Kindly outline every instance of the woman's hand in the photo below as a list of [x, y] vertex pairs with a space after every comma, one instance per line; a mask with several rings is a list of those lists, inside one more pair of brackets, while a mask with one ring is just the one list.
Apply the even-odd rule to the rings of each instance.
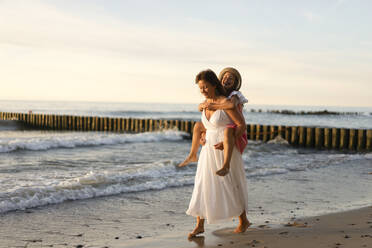
[[200, 103], [198, 107], [198, 109], [200, 112], [204, 111], [202, 110], [207, 108], [207, 102], [206, 101], [201, 103]]
[[229, 167], [224, 167], [222, 168], [215, 173], [219, 176], [224, 176], [228, 174], [229, 172]]
[[202, 132], [201, 134], [200, 141], [199, 141], [202, 146], [204, 146], [206, 142], [205, 136], [205, 132]]
[[215, 150], [216, 149], [219, 150], [223, 150], [224, 149], [223, 142], [221, 142], [214, 145]]
[[204, 102], [199, 104], [199, 108], [198, 106], [200, 112], [204, 111], [202, 110], [205, 109], [212, 110], [216, 110], [217, 108], [217, 104], [207, 102], [207, 101]]
[[212, 103], [208, 103], [207, 101], [206, 106], [206, 108], [209, 110], [213, 110], [211, 111], [216, 110], [218, 109], [218, 104]]

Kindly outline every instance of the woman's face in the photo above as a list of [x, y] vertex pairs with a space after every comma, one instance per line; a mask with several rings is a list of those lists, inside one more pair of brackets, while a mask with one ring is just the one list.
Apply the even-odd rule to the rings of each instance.
[[217, 88], [208, 82], [203, 80], [199, 80], [198, 83], [200, 90], [201, 94], [202, 94], [207, 98], [211, 98], [215, 96], [215, 89]]
[[225, 74], [224, 72], [221, 83], [224, 88], [224, 89], [229, 90], [233, 87], [234, 87], [235, 80], [235, 76], [231, 73], [230, 72], [226, 72]]

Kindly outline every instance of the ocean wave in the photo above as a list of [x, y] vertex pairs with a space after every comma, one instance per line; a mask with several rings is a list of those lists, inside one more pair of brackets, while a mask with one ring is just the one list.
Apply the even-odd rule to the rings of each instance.
[[278, 135], [273, 139], [268, 141], [267, 143], [270, 144], [276, 144], [285, 145], [289, 145], [288, 141], [284, 139], [284, 138], [279, 135]]
[[372, 152], [368, 153], [364, 155], [366, 157], [364, 158], [371, 159], [372, 159]]
[[268, 176], [272, 175], [285, 174], [289, 172], [289, 170], [285, 168], [259, 168], [261, 169], [256, 169], [255, 171], [248, 173], [248, 177], [261, 177]]
[[[60, 203], [70, 200], [77, 200], [93, 198], [97, 197], [152, 190], [158, 190], [171, 187], [177, 187], [181, 186], [192, 185], [194, 181], [193, 176], [193, 172], [191, 168], [187, 168], [179, 170], [174, 169], [175, 163], [171, 162], [169, 163], [161, 163], [151, 169], [131, 172], [95, 172], [91, 171], [83, 176], [57, 183], [52, 181], [45, 185], [41, 186], [18, 187], [0, 194], [0, 213], [3, 213], [16, 210], [25, 210], [25, 209]], [[185, 170], [190, 170], [189, 176], [184, 175]], [[176, 176], [181, 173], [184, 176]]]
[[196, 110], [194, 111], [185, 111], [180, 110], [176, 111], [139, 111], [132, 110], [128, 111], [115, 111], [99, 113], [102, 115], [116, 116], [120, 117], [125, 116], [125, 117], [130, 116], [128, 117], [135, 116], [152, 116], [150, 115], [159, 116], [170, 116], [175, 115], [173, 116], [192, 115], [200, 115], [200, 112]]
[[[15, 183], [14, 178], [10, 177], [8, 182], [4, 181], [4, 177], [0, 181], [0, 185], [5, 186], [0, 194], [0, 213], [17, 210], [21, 210], [53, 204], [57, 204], [71, 200], [78, 200], [128, 193], [153, 190], [160, 190], [172, 187], [190, 186], [194, 183], [195, 166], [189, 166], [181, 168], [176, 167], [176, 164], [181, 161], [167, 160], [162, 160], [135, 166], [119, 166], [108, 169], [90, 169], [84, 172], [80, 172], [78, 176], [68, 179], [63, 179], [63, 177], [56, 178], [52, 175], [41, 177], [42, 172], [35, 173], [35, 177], [28, 178], [24, 183], [20, 182]], [[256, 178], [279, 175], [294, 172], [312, 170], [325, 167], [343, 165], [347, 162], [351, 162], [359, 160], [372, 159], [371, 154], [336, 154], [323, 153], [297, 154], [275, 153], [270, 161], [265, 160], [262, 155], [258, 156], [251, 156], [255, 153], [259, 155], [260, 151], [250, 151], [253, 153], [244, 153], [245, 169], [247, 178]], [[286, 145], [274, 144], [268, 145], [263, 144], [272, 150], [273, 146], [284, 147]]]
[[350, 112], [333, 111], [325, 109], [323, 110], [311, 110], [313, 111], [307, 110], [303, 110], [297, 111], [288, 109], [274, 110], [269, 109], [265, 110], [259, 109], [249, 109], [251, 110], [246, 110], [246, 112], [251, 111], [249, 112], [256, 113], [267, 113], [272, 114], [293, 115], [313, 115], [320, 116], [339, 115], [352, 116], [359, 115], [368, 116], [372, 115], [372, 112], [359, 112], [353, 111], [355, 112], [349, 111]]
[[101, 133], [69, 132], [64, 132], [60, 133], [54, 132], [37, 132], [39, 131], [25, 133], [19, 136], [5, 135], [0, 136], [0, 153], [12, 152], [19, 150], [27, 150], [36, 151], [53, 149], [58, 148], [71, 148], [87, 146], [113, 145], [117, 144], [132, 143], [155, 142], [166, 141], [175, 141], [182, 140], [187, 134], [183, 132], [167, 130], [168, 131], [156, 132], [151, 132], [135, 134], [123, 134]]
[[[190, 186], [194, 184], [195, 166], [191, 166], [180, 168], [176, 167], [177, 161], [169, 160], [171, 161], [161, 161], [135, 168], [128, 168], [121, 171], [91, 171], [81, 176], [61, 181], [50, 178], [30, 184], [28, 181], [26, 184], [18, 183], [18, 186], [12, 187], [4, 192], [0, 192], [0, 213], [4, 213], [17, 210], [22, 210], [70, 201], [87, 199], [120, 194], [125, 193], [132, 193], [153, 190], [161, 190], [166, 188], [175, 187]], [[247, 170], [247, 178], [261, 177], [280, 174], [284, 174], [289, 172], [287, 168], [273, 167], [269, 168], [265, 165], [261, 165]]]
[[355, 163], [355, 161], [364, 161], [372, 159], [372, 153], [350, 154], [342, 153], [335, 151], [325, 151], [313, 150], [301, 152], [299, 149], [289, 148], [284, 144], [277, 143], [271, 144], [263, 143], [260, 145], [255, 145], [249, 144], [248, 149], [244, 152], [242, 157], [245, 165], [245, 169], [248, 177], [259, 177], [300, 171], [315, 170], [331, 166], [341, 166], [345, 164]]

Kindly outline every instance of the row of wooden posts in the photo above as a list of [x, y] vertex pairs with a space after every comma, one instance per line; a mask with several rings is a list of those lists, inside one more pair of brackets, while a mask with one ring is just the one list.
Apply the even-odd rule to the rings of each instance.
[[[29, 127], [41, 129], [58, 130], [93, 131], [132, 132], [146, 132], [157, 131], [167, 129], [173, 129], [192, 134], [195, 121], [179, 120], [167, 120], [145, 119], [102, 117], [76, 116], [66, 115], [42, 114], [33, 114], [0, 112], [0, 119], [5, 120], [17, 120]], [[312, 148], [327, 149], [336, 149], [356, 151], [372, 151], [372, 129], [323, 128], [296, 126], [283, 126], [252, 124], [247, 124], [247, 135], [249, 140], [260, 140], [265, 142], [273, 139], [279, 135], [289, 142], [288, 143], [295, 146]]]

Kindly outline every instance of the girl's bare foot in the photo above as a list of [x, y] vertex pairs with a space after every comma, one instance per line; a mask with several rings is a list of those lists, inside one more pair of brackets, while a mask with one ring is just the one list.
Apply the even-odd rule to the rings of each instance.
[[178, 165], [178, 167], [183, 167], [189, 164], [189, 163], [196, 162], [197, 162], [197, 158], [196, 155], [194, 156], [188, 156], [183, 162]]
[[245, 222], [239, 223], [238, 227], [234, 230], [234, 233], [243, 233], [247, 230], [250, 225], [251, 227], [251, 223], [249, 221]]
[[229, 172], [229, 167], [225, 166], [224, 167], [217, 171], [216, 174], [220, 176], [224, 176], [228, 174]]
[[199, 234], [204, 233], [204, 227], [200, 226], [197, 226], [192, 232], [188, 234], [188, 237], [189, 239], [195, 237]]

